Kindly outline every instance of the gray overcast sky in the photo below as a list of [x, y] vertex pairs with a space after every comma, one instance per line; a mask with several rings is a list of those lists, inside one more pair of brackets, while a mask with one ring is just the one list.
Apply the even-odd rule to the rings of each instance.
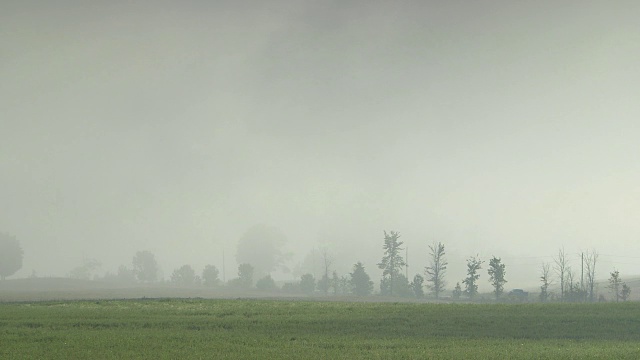
[[[289, 237], [288, 249], [299, 259], [320, 242], [327, 243], [349, 265], [361, 259], [376, 277], [384, 229], [400, 231], [411, 250], [411, 273], [421, 272], [426, 263], [426, 245], [437, 239], [449, 248], [451, 283], [461, 278], [466, 256], [503, 256], [513, 283], [537, 280], [539, 267], [563, 245], [570, 254], [593, 248], [601, 253], [601, 276], [617, 267], [623, 273], [639, 274], [640, 252], [640, 35], [640, 3], [633, 1], [477, 1], [281, 1], [269, 2], [209, 1], [155, 2], [7, 1], [0, 4], [0, 231], [16, 234], [25, 249], [25, 263], [18, 275], [41, 274], [63, 275], [87, 258], [96, 258], [112, 271], [142, 249], [154, 251], [167, 277], [176, 266], [188, 263], [200, 269], [209, 262], [219, 266], [222, 247], [233, 257], [237, 240], [252, 224], [263, 223], [280, 227]], [[232, 261], [226, 273], [234, 273]]]

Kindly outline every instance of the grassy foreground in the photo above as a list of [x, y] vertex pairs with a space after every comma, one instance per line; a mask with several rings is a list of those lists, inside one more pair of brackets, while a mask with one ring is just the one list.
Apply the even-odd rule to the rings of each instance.
[[451, 304], [367, 303], [246, 300], [172, 300], [125, 300], [25, 303], [0, 304], [0, 359], [208, 359], [280, 359], [284, 358], [329, 359], [451, 358], [460, 359], [480, 358], [485, 359], [505, 358], [550, 359], [569, 358], [640, 359], [640, 303], [602, 304], [499, 304], [491, 305]]

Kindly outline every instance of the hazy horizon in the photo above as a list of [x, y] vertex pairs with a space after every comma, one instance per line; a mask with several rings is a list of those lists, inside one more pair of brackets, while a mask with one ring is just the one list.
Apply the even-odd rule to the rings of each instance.
[[[541, 262], [549, 262], [563, 246], [576, 267], [579, 252], [595, 249], [600, 255], [597, 278], [604, 278], [617, 267], [623, 278], [640, 274], [640, 220], [640, 141], [640, 29], [636, 22], [640, 3], [556, 2], [517, 3], [505, 1], [469, 4], [461, 1], [347, 2], [284, 1], [243, 3], [229, 1], [141, 2], [131, 3], [16, 1], [0, 5], [0, 205], [0, 231], [15, 235], [24, 249], [24, 266], [14, 277], [63, 276], [90, 257], [103, 263], [101, 273], [129, 263], [137, 250], [153, 251], [166, 279], [179, 265], [190, 264], [199, 272], [206, 263], [221, 267], [224, 248], [227, 280], [236, 275], [236, 242], [252, 225], [265, 224], [279, 228], [289, 238], [285, 250], [292, 253], [291, 268], [313, 249], [324, 245], [332, 251], [342, 274], [360, 260], [375, 280], [381, 275], [376, 266], [382, 256], [383, 230], [398, 230], [409, 249], [410, 277], [425, 270], [428, 246], [437, 240], [446, 244], [449, 261], [449, 289], [464, 276], [466, 258], [477, 254], [485, 260], [494, 255], [506, 263], [508, 288], [537, 285]], [[479, 283], [488, 287], [485, 265]]]

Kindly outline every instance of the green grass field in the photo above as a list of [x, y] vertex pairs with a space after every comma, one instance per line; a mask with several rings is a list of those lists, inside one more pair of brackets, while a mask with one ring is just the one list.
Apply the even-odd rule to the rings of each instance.
[[505, 358], [550, 359], [569, 358], [640, 359], [640, 303], [574, 304], [441, 304], [330, 302], [257, 300], [172, 300], [128, 300], [10, 303], [0, 304], [0, 359], [210, 359], [280, 359], [284, 358], [329, 359], [451, 358], [460, 359], [478, 358], [485, 359]]

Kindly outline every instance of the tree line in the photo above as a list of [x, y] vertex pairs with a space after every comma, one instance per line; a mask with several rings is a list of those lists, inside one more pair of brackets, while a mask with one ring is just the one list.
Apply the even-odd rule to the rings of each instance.
[[[267, 246], [274, 260], [260, 259], [261, 273], [251, 262], [243, 262], [238, 267], [237, 277], [225, 282], [220, 279], [220, 271], [215, 265], [207, 264], [199, 275], [188, 263], [176, 269], [170, 274], [169, 282], [178, 285], [198, 285], [210, 287], [227, 287], [237, 289], [256, 289], [264, 291], [276, 291], [311, 294], [317, 292], [327, 295], [352, 294], [365, 297], [374, 293], [374, 285], [362, 262], [358, 261], [352, 267], [352, 272], [341, 276], [335, 271], [330, 270], [333, 260], [326, 248], [321, 253], [324, 273], [318, 280], [310, 273], [301, 274], [299, 281], [285, 283], [279, 287], [271, 276], [271, 271], [280, 265], [284, 256]], [[379, 288], [379, 295], [388, 296], [424, 298], [427, 292], [438, 301], [445, 295], [453, 300], [463, 299], [474, 300], [478, 295], [478, 284], [485, 262], [476, 255], [466, 259], [466, 276], [455, 284], [454, 289], [448, 289], [446, 277], [448, 264], [445, 247], [442, 242], [435, 242], [428, 246], [428, 264], [422, 274], [415, 274], [411, 281], [402, 271], [407, 265], [402, 253], [404, 243], [400, 240], [401, 234], [396, 231], [384, 231], [383, 256], [377, 266], [382, 272]], [[596, 269], [598, 254], [594, 249], [581, 255], [580, 276], [571, 265], [565, 251], [562, 247], [553, 259], [553, 263], [542, 263], [540, 270], [540, 284], [539, 301], [586, 302], [603, 301], [605, 296], [596, 294]], [[124, 282], [154, 283], [159, 281], [159, 268], [154, 254], [148, 251], [139, 251], [134, 255], [130, 267], [121, 264], [116, 273], [106, 273], [102, 279]], [[3, 281], [22, 267], [23, 252], [17, 238], [0, 232], [0, 277]], [[505, 297], [504, 290], [506, 282], [506, 266], [499, 257], [493, 256], [488, 262], [486, 269], [494, 298], [500, 300]], [[632, 290], [622, 279], [618, 270], [610, 272], [607, 288], [612, 292], [614, 301], [627, 301]], [[74, 269], [68, 275], [73, 278], [90, 279], [91, 274], [100, 264], [94, 260], [89, 260]], [[242, 240], [251, 247], [259, 243], [263, 232], [253, 229]], [[521, 291], [509, 294], [506, 298], [524, 300], [528, 294]], [[280, 242], [278, 237], [269, 229], [271, 238], [274, 242]], [[559, 294], [550, 290], [556, 284]]]

